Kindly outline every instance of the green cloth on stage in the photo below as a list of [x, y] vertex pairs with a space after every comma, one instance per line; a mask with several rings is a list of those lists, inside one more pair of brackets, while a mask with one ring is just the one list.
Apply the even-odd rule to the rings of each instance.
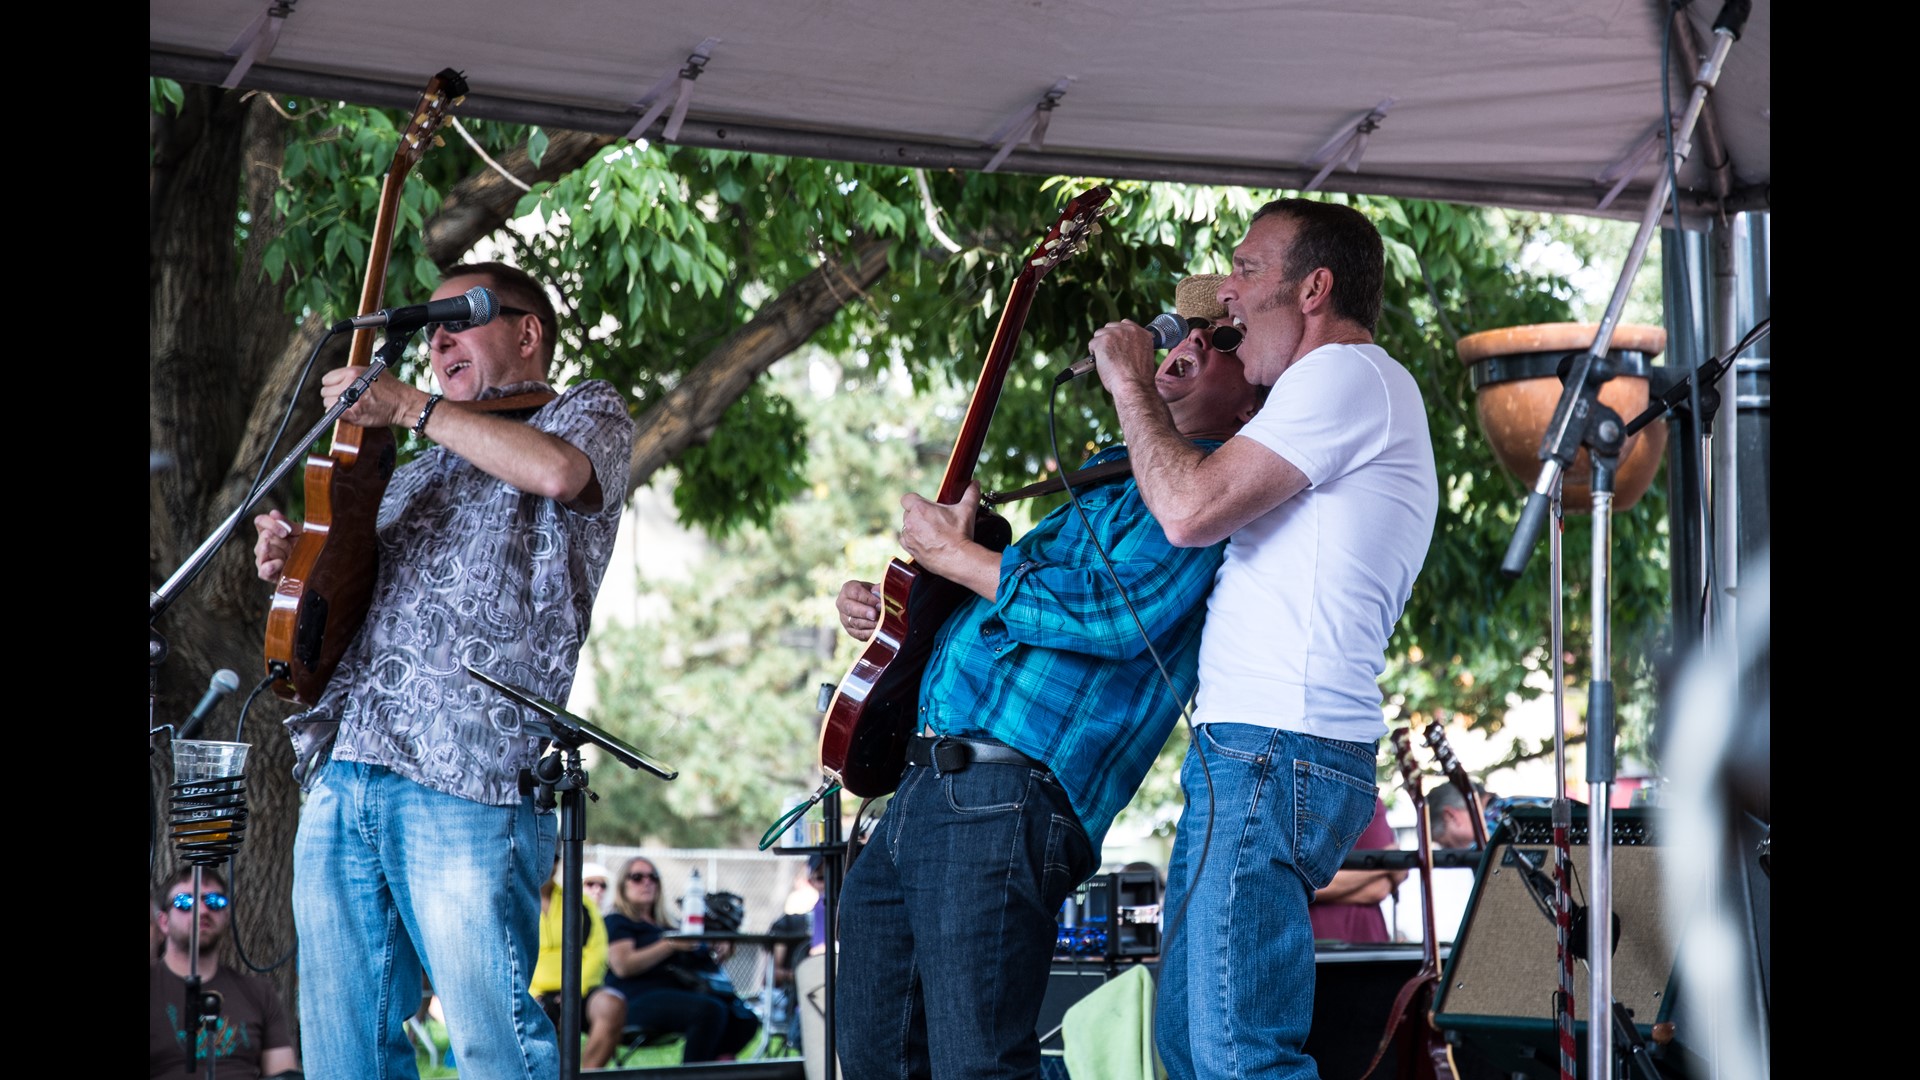
[[1153, 1038], [1154, 982], [1146, 966], [1138, 963], [1068, 1008], [1063, 1017], [1064, 1058], [1070, 1076], [1077, 1080], [1165, 1080], [1167, 1073], [1156, 1057]]

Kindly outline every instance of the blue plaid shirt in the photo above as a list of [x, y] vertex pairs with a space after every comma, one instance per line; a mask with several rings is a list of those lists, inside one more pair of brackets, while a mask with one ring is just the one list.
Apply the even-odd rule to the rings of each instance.
[[[920, 691], [920, 728], [962, 737], [990, 737], [1046, 762], [1063, 786], [1098, 855], [1105, 833], [1151, 767], [1196, 686], [1199, 639], [1208, 595], [1226, 543], [1187, 549], [1173, 547], [1149, 512], [1131, 477], [1076, 492], [1095, 533], [1091, 537], [1070, 501], [1049, 514], [1003, 553], [996, 601], [972, 597], [951, 615], [938, 633]], [[1088, 466], [1124, 457], [1125, 447], [1113, 447], [1090, 458]], [[1096, 535], [1124, 589], [1117, 588], [1093, 543]], [[1164, 679], [1141, 635], [1142, 623], [1167, 672]]]

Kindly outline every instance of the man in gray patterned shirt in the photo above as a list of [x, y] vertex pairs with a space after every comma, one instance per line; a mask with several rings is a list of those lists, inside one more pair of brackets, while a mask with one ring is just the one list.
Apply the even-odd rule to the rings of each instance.
[[[624, 503], [634, 427], [621, 395], [606, 381], [587, 381], [521, 411], [487, 412], [484, 402], [544, 391], [558, 326], [543, 287], [516, 268], [487, 262], [453, 268], [433, 296], [437, 301], [485, 285], [499, 297], [499, 316], [481, 325], [449, 323], [428, 328], [436, 395], [382, 375], [343, 417], [351, 424], [405, 426], [434, 444], [392, 475], [377, 516], [379, 565], [370, 612], [314, 708], [287, 720], [305, 796], [295, 843], [294, 907], [299, 939], [302, 1058], [313, 1076], [413, 1075], [414, 1052], [402, 1024], [417, 1010], [424, 973], [441, 999], [462, 1078], [552, 1078], [559, 1068], [555, 1029], [527, 991], [537, 954], [538, 889], [554, 862], [557, 823], [519, 790], [520, 773], [534, 764], [545, 742], [527, 712], [466, 674], [466, 664], [553, 701], [566, 702]], [[275, 511], [255, 517], [258, 576], [276, 582], [300, 527]], [[365, 369], [347, 367], [325, 374], [321, 393], [329, 407]]]

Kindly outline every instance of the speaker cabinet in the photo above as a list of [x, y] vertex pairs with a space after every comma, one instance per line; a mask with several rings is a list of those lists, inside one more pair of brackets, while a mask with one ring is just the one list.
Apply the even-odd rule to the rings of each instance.
[[[1550, 809], [1526, 807], [1513, 810], [1500, 822], [1480, 867], [1466, 916], [1452, 949], [1435, 1002], [1435, 1022], [1457, 1042], [1471, 1045], [1512, 1072], [1541, 1077], [1558, 1076], [1555, 998], [1559, 985], [1559, 958], [1552, 902], [1554, 855]], [[1610, 967], [1614, 995], [1630, 1012], [1641, 1039], [1653, 1047], [1653, 1025], [1669, 1021], [1674, 1007], [1674, 945], [1667, 931], [1657, 823], [1648, 807], [1613, 810], [1612, 900], [1619, 927]], [[1570, 833], [1574, 903], [1586, 904], [1591, 892], [1586, 806], [1575, 805]], [[1574, 966], [1575, 1039], [1584, 1047], [1588, 1021], [1594, 1013], [1587, 962], [1577, 959]], [[1602, 1008], [1602, 1033], [1610, 1030], [1610, 1019]], [[1585, 950], [1584, 929], [1576, 946]]]

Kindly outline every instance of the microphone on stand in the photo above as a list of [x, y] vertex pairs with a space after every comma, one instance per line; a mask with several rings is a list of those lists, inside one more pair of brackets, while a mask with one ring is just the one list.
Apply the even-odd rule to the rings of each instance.
[[182, 739], [188, 738], [212, 710], [215, 704], [226, 695], [238, 689], [240, 684], [239, 676], [232, 670], [223, 668], [215, 672], [211, 679], [209, 687], [175, 737]]
[[[1155, 317], [1145, 326], [1153, 335], [1156, 350], [1167, 350], [1182, 341], [1190, 331], [1185, 320], [1174, 313], [1163, 313]], [[1055, 379], [1056, 386], [1094, 370], [1096, 363], [1095, 358], [1090, 355], [1065, 368]]]
[[490, 322], [499, 309], [495, 294], [483, 286], [474, 286], [460, 296], [432, 301], [426, 304], [387, 309], [342, 320], [334, 325], [333, 332], [385, 327], [391, 336], [408, 333], [430, 324], [457, 322], [480, 325]]

